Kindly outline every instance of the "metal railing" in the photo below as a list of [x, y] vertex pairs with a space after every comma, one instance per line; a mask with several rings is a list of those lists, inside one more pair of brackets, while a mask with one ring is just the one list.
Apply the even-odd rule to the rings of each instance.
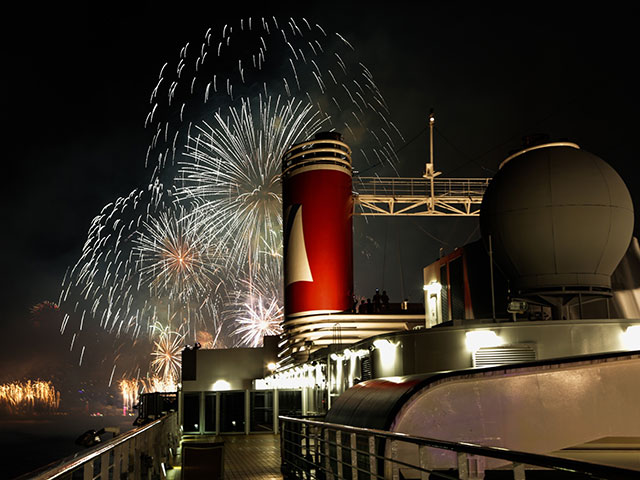
[[355, 215], [431, 216], [477, 216], [482, 199], [490, 180], [486, 178], [440, 178], [356, 177], [353, 181], [354, 195]]
[[622, 480], [640, 477], [640, 471], [589, 463], [580, 461], [459, 442], [451, 442], [373, 429], [353, 427], [290, 417], [280, 416], [281, 426], [281, 459], [284, 479], [360, 480], [387, 479], [457, 479], [472, 480], [495, 477], [522, 480], [533, 477]]
[[40, 480], [62, 479], [103, 480], [153, 478], [160, 478], [162, 471], [170, 461], [171, 451], [176, 452], [180, 437], [177, 421], [177, 414], [172, 412], [150, 423], [119, 435], [110, 440], [85, 451], [52, 463], [37, 470], [21, 476], [17, 480], [35, 479]]
[[[358, 195], [381, 196], [420, 197], [431, 196], [430, 180], [426, 178], [380, 177], [353, 177], [353, 187]], [[477, 197], [482, 198], [490, 180], [489, 178], [437, 178], [433, 180], [435, 197]]]

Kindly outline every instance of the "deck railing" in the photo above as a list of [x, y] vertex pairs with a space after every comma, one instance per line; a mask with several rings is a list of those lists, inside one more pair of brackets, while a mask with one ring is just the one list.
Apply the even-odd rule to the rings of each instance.
[[36, 471], [24, 475], [15, 480], [35, 479], [40, 480], [51, 480], [55, 479], [66, 480], [101, 480], [159, 478], [163, 475], [162, 469], [168, 465], [170, 455], [176, 451], [180, 438], [176, 413], [172, 412], [148, 424], [124, 433], [85, 451], [52, 463]]
[[601, 465], [561, 458], [465, 443], [438, 440], [373, 429], [352, 427], [311, 420], [281, 416], [281, 454], [284, 479], [320, 479], [324, 480], [355, 479], [453, 479], [475, 480], [485, 478], [485, 472], [488, 478], [512, 478], [516, 480], [531, 478], [605, 479], [612, 480], [640, 478], [640, 471]]
[[[423, 178], [388, 177], [353, 177], [353, 187], [359, 196], [384, 196], [415, 197], [425, 197], [431, 194], [431, 184], [429, 179]], [[481, 201], [490, 179], [486, 178], [435, 178], [434, 183], [434, 196], [439, 197], [478, 197]]]

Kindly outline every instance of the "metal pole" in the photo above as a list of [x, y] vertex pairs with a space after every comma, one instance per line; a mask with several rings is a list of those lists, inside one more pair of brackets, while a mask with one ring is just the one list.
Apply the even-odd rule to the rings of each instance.
[[433, 211], [435, 210], [434, 185], [434, 176], [435, 168], [434, 170], [433, 145], [433, 130], [435, 122], [435, 118], [432, 109], [429, 116], [430, 140], [430, 161], [427, 173], [430, 179], [430, 210]]
[[492, 311], [493, 319], [496, 320], [495, 302], [494, 279], [493, 260], [492, 241], [492, 237], [490, 234], [488, 238], [489, 243], [489, 247], [490, 269], [490, 273], [491, 291]]
[[582, 298], [581, 293], [578, 294], [579, 308], [579, 313], [580, 319], [583, 319], [583, 313], [582, 302]]

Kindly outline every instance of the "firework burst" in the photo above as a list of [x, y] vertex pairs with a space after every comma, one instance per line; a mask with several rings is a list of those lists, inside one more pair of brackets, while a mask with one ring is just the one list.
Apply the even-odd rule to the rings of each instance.
[[180, 376], [181, 366], [181, 352], [184, 345], [184, 335], [177, 332], [171, 331], [168, 327], [157, 326], [158, 338], [154, 343], [154, 349], [151, 354], [153, 358], [151, 365], [154, 370], [164, 384], [177, 384]]
[[189, 139], [186, 155], [193, 161], [183, 162], [181, 182], [184, 186], [177, 189], [177, 196], [197, 204], [192, 218], [199, 229], [208, 231], [229, 247], [229, 260], [236, 269], [251, 263], [260, 262], [260, 253], [266, 249], [279, 251], [281, 247], [282, 211], [280, 177], [282, 156], [291, 144], [318, 131], [322, 124], [310, 105], [292, 101], [281, 103], [280, 98], [263, 100], [260, 96], [254, 107], [249, 99], [243, 99], [240, 109], [229, 108], [227, 119], [220, 114], [214, 115], [212, 124], [205, 123], [197, 128], [197, 134]]
[[281, 262], [274, 261], [261, 265], [258, 270], [253, 272], [248, 279], [241, 281], [238, 289], [235, 293], [231, 308], [227, 310], [226, 314], [230, 319], [234, 329], [232, 333], [237, 338], [236, 345], [241, 346], [258, 347], [262, 345], [264, 336], [278, 335], [282, 333], [281, 325], [284, 317], [284, 310], [282, 298]]
[[215, 283], [215, 275], [218, 268], [216, 264], [218, 256], [216, 250], [204, 237], [201, 229], [193, 226], [189, 220], [195, 217], [185, 214], [181, 208], [178, 212], [173, 211], [161, 213], [158, 218], [153, 218], [144, 224], [145, 229], [137, 239], [135, 249], [141, 265], [140, 271], [143, 282], [148, 285], [152, 293], [185, 302], [192, 298], [205, 298]]
[[[264, 275], [281, 262], [282, 248], [281, 188], [279, 182], [282, 155], [287, 148], [322, 129], [342, 131], [355, 152], [354, 163], [364, 165], [396, 162], [395, 142], [403, 137], [388, 118], [389, 111], [370, 71], [365, 67], [347, 39], [305, 19], [245, 18], [215, 34], [210, 28], [200, 42], [184, 45], [175, 63], [163, 65], [149, 99], [150, 107], [145, 123], [151, 135], [145, 162], [153, 169], [151, 185], [105, 206], [92, 223], [80, 259], [64, 278], [59, 306], [64, 316], [60, 332], [71, 331], [70, 346], [81, 357], [85, 349], [83, 329], [88, 321], [121, 338], [159, 338], [156, 323], [193, 341], [200, 331], [212, 335], [214, 345], [256, 344], [264, 333], [277, 333], [282, 310], [281, 276]], [[271, 287], [263, 289], [261, 276], [269, 277]]]
[[257, 296], [251, 302], [244, 305], [243, 315], [239, 316], [236, 321], [237, 326], [234, 333], [240, 337], [241, 344], [252, 347], [258, 347], [262, 346], [264, 336], [278, 335], [282, 333], [282, 329], [281, 325], [284, 313], [284, 309], [279, 303], [277, 298], [264, 298]]

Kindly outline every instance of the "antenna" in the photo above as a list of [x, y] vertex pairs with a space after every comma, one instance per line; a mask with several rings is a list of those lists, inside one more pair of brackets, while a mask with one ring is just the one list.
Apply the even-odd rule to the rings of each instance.
[[428, 200], [428, 210], [432, 213], [435, 209], [434, 178], [442, 172], [435, 172], [434, 163], [434, 157], [433, 136], [435, 121], [435, 117], [433, 109], [432, 107], [428, 119], [429, 123], [430, 137], [429, 145], [430, 149], [429, 157], [429, 161], [426, 165], [424, 177], [430, 180], [430, 196]]

